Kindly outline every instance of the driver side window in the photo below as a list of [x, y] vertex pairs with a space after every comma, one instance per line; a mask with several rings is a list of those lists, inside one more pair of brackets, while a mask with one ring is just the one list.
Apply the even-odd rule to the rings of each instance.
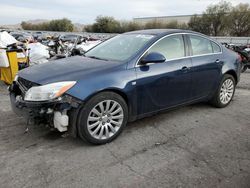
[[184, 43], [182, 35], [174, 35], [165, 38], [159, 41], [155, 44], [149, 49], [148, 53], [152, 52], [156, 52], [160, 53], [168, 60], [185, 57], [185, 52]]

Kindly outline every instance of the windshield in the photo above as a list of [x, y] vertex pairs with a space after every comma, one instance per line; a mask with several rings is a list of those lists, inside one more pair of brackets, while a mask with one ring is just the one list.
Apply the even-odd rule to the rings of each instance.
[[102, 43], [86, 53], [85, 56], [99, 59], [112, 60], [120, 61], [124, 61], [130, 58], [131, 57], [149, 41], [155, 36], [153, 35], [132, 34], [122, 34], [124, 35], [119, 35], [112, 38]]

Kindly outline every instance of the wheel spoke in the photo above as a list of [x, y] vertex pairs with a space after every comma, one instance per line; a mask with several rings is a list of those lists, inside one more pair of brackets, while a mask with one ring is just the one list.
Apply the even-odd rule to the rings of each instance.
[[232, 88], [233, 87], [233, 83], [231, 82], [229, 82], [228, 87], [228, 88]]
[[225, 102], [225, 95], [223, 94], [222, 98], [222, 102]]
[[102, 126], [100, 132], [98, 136], [100, 139], [103, 137], [104, 127], [105, 126]]
[[228, 100], [228, 96], [226, 94], [225, 96], [225, 102], [229, 101]]
[[103, 115], [95, 108], [90, 112], [92, 112], [97, 115], [99, 116]]
[[105, 112], [109, 112], [107, 111], [109, 110], [111, 101], [109, 99], [106, 103], [106, 107]]
[[108, 125], [106, 125], [105, 128], [105, 132], [106, 138], [109, 138], [109, 132]]
[[112, 115], [114, 115], [120, 112], [122, 110], [119, 106], [119, 108], [113, 112], [109, 113]]
[[89, 124], [89, 129], [91, 129], [95, 127], [101, 123], [98, 121], [94, 123], [90, 125]]
[[100, 122], [98, 126], [91, 134], [94, 135], [99, 131], [102, 126], [102, 124]]
[[117, 132], [116, 131], [114, 127], [110, 124], [108, 124], [108, 125], [113, 133]]
[[118, 104], [119, 103], [113, 103], [113, 104], [110, 110], [108, 111], [111, 112], [115, 109]]
[[99, 119], [99, 117], [92, 117], [92, 116], [88, 118], [88, 121], [98, 121]]
[[123, 117], [123, 115], [117, 115], [119, 116], [114, 116], [110, 117], [114, 120], [115, 119], [122, 119]]
[[99, 106], [102, 114], [104, 112], [104, 108], [103, 103], [104, 102], [99, 103]]

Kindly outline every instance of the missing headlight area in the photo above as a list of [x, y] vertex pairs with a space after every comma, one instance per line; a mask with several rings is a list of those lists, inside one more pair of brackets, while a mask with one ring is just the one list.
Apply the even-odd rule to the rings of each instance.
[[[63, 132], [68, 131], [69, 127], [75, 125], [70, 125], [70, 111], [74, 110], [74, 109], [78, 108], [81, 103], [81, 101], [72, 97], [72, 96], [65, 94], [70, 85], [72, 87], [75, 82], [62, 82], [40, 86], [36, 84], [31, 84], [26, 79], [24, 84], [23, 79], [20, 84], [20, 78], [18, 78], [18, 81], [14, 82], [9, 88], [10, 93], [10, 97], [13, 111], [37, 124], [41, 123], [49, 125], [49, 126], [57, 129], [58, 131]], [[33, 98], [30, 96], [35, 89], [35, 100], [31, 101], [26, 98], [31, 99]], [[40, 102], [39, 99], [43, 99]], [[28, 97], [26, 96], [28, 92]], [[45, 97], [48, 96], [48, 98]]]

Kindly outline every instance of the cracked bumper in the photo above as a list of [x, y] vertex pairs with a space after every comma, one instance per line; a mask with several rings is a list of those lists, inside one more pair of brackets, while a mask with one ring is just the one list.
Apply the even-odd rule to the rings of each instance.
[[[66, 94], [58, 99], [55, 100], [38, 102], [28, 101], [23, 100], [24, 95], [24, 91], [20, 89], [18, 83], [14, 82], [9, 88], [9, 92], [11, 105], [12, 109], [17, 115], [22, 116], [28, 119], [34, 119], [40, 121], [38, 122], [43, 122], [52, 126], [56, 128], [60, 131], [62, 132], [68, 130], [65, 127], [68, 126], [70, 121], [70, 118], [75, 119], [77, 118], [71, 116], [76, 114], [70, 112], [78, 108], [81, 103], [82, 102], [77, 99], [73, 97]], [[65, 128], [60, 127], [60, 124], [66, 126], [64, 127]], [[64, 122], [67, 120], [67, 123]]]

